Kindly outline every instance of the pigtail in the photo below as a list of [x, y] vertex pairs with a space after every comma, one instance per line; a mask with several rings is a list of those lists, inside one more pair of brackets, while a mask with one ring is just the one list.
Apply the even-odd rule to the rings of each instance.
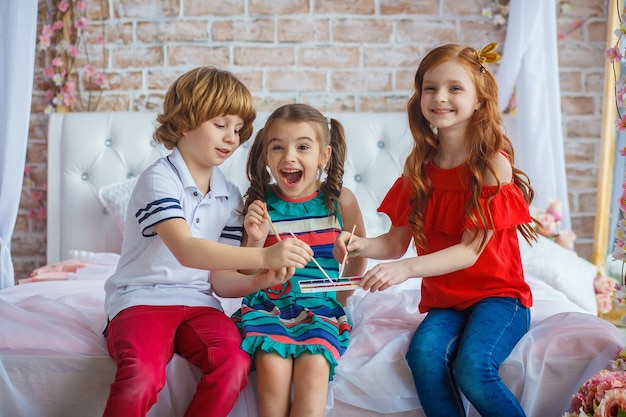
[[246, 168], [247, 175], [250, 185], [245, 194], [244, 214], [246, 213], [250, 205], [256, 200], [264, 201], [265, 192], [269, 189], [270, 185], [271, 177], [266, 168], [264, 138], [266, 128], [262, 128], [257, 134], [251, 146], [247, 161]]
[[326, 179], [321, 185], [321, 190], [324, 194], [324, 203], [332, 215], [336, 215], [336, 206], [334, 202], [338, 201], [343, 185], [344, 165], [347, 151], [347, 147], [344, 128], [340, 122], [335, 119], [329, 118], [328, 123], [330, 134], [330, 145], [332, 150], [330, 159], [325, 170], [327, 175]]

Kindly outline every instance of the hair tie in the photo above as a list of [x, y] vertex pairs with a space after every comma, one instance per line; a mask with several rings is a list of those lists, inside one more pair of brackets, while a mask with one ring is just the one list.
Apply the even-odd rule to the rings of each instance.
[[480, 71], [485, 73], [486, 69], [484, 63], [496, 63], [501, 59], [501, 55], [500, 55], [494, 51], [498, 46], [498, 42], [494, 42], [487, 45], [479, 51], [476, 51], [476, 56], [479, 64], [481, 68]]
[[326, 119], [327, 119], [327, 125], [330, 132], [331, 129], [331, 120], [328, 116]]

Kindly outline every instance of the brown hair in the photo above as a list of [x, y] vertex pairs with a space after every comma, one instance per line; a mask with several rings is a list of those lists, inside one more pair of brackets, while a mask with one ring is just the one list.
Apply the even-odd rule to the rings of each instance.
[[[469, 155], [467, 163], [471, 176], [469, 184], [470, 198], [465, 207], [465, 214], [478, 229], [482, 228], [486, 231], [492, 217], [488, 209], [486, 214], [479, 203], [484, 181], [484, 172], [488, 171], [498, 180], [498, 191], [502, 185], [490, 160], [494, 154], [500, 152], [506, 155], [512, 167], [514, 182], [519, 188], [529, 206], [534, 197], [534, 191], [526, 174], [514, 166], [514, 151], [510, 139], [505, 135], [503, 124], [498, 105], [498, 92], [497, 81], [490, 71], [480, 62], [475, 49], [453, 44], [448, 44], [433, 49], [422, 59], [415, 75], [414, 92], [407, 105], [409, 124], [413, 139], [413, 147], [405, 163], [405, 171], [413, 189], [412, 212], [408, 220], [415, 239], [416, 246], [424, 248], [426, 244], [423, 215], [430, 193], [431, 184], [424, 173], [425, 166], [437, 154], [438, 142], [436, 134], [421, 111], [420, 104], [424, 74], [446, 61], [453, 61], [466, 69], [472, 78], [475, 86], [478, 100], [481, 104], [470, 118], [465, 137]], [[520, 224], [517, 228], [527, 241], [536, 238], [536, 231], [528, 224]], [[486, 243], [484, 235], [480, 247]], [[493, 194], [487, 200], [495, 198]]]
[[251, 137], [253, 129], [253, 122], [256, 117], [256, 112], [253, 99], [247, 87], [230, 72], [208, 66], [196, 68], [187, 72], [174, 81], [167, 91], [163, 103], [163, 112], [157, 116], [158, 126], [153, 135], [156, 142], [163, 143], [167, 149], [173, 149], [184, 133], [195, 129], [205, 122], [213, 118], [224, 115], [239, 115], [245, 123], [239, 133], [241, 145]]
[[246, 193], [245, 213], [254, 200], [264, 200], [265, 193], [270, 187], [271, 175], [266, 171], [267, 159], [267, 145], [269, 140], [266, 133], [274, 123], [290, 121], [311, 123], [316, 133], [316, 138], [321, 148], [330, 145], [332, 150], [330, 159], [324, 170], [327, 175], [325, 181], [321, 184], [320, 189], [324, 194], [325, 205], [332, 214], [336, 214], [336, 208], [334, 202], [338, 201], [343, 183], [344, 164], [347, 148], [344, 129], [340, 122], [334, 119], [328, 119], [316, 109], [306, 104], [287, 104], [276, 109], [268, 118], [263, 128], [257, 133], [249, 153], [247, 163], [247, 173], [250, 185]]

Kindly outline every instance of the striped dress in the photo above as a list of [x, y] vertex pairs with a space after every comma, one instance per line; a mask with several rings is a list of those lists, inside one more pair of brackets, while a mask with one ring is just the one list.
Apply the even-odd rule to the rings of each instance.
[[[258, 291], [243, 298], [242, 307], [232, 316], [243, 335], [242, 348], [253, 357], [257, 350], [278, 354], [284, 358], [291, 356], [296, 357], [303, 353], [320, 354], [324, 356], [330, 365], [330, 379], [332, 380], [337, 361], [348, 347], [351, 325], [342, 306], [335, 298], [336, 292], [301, 293], [298, 281], [325, 278], [321, 272], [311, 261], [304, 269], [297, 269], [293, 277], [285, 284]], [[265, 197], [269, 213], [282, 239], [291, 238], [291, 232], [311, 246], [316, 259], [331, 277], [338, 277], [339, 265], [332, 254], [334, 241], [341, 230], [341, 218], [330, 216], [323, 202], [323, 193], [317, 192], [306, 198], [295, 200], [287, 199], [270, 190]], [[265, 247], [274, 244], [278, 239], [271, 233], [265, 243]]]

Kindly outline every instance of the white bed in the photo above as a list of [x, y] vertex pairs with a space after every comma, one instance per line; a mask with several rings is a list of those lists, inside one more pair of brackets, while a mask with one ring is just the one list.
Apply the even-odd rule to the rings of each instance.
[[[93, 417], [101, 414], [116, 369], [107, 352], [104, 338], [103, 281], [114, 268], [122, 238], [115, 215], [129, 188], [129, 180], [166, 151], [150, 142], [155, 113], [73, 113], [52, 115], [49, 126], [48, 255], [48, 270], [64, 265], [72, 271], [42, 273], [20, 285], [0, 291], [0, 417]], [[520, 400], [529, 417], [558, 417], [569, 408], [570, 399], [581, 383], [606, 365], [618, 346], [626, 343], [621, 331], [597, 317], [592, 283], [596, 267], [544, 238], [533, 248], [522, 244], [524, 267], [534, 295], [532, 328], [501, 367], [502, 378]], [[359, 291], [349, 299], [348, 311], [354, 322], [351, 345], [339, 365], [327, 400], [328, 417], [423, 416], [404, 356], [410, 336], [423, 317], [417, 311], [419, 279], [380, 293], [371, 294]], [[374, 211], [400, 170], [411, 143], [404, 113], [332, 113], [346, 128], [349, 153], [344, 184], [355, 192], [363, 211], [369, 236], [378, 234], [388, 227], [388, 219]], [[176, 356], [168, 366], [168, 381], [149, 417], [181, 416], [196, 385], [197, 370]], [[248, 147], [244, 145], [224, 166], [225, 173], [243, 189], [246, 185], [244, 165]], [[253, 383], [248, 385], [232, 412], [231, 417], [256, 417]], [[226, 312], [235, 309], [239, 300], [224, 300]], [[99, 197], [100, 190], [108, 190], [108, 211]], [[257, 128], [268, 114], [258, 114]]]

